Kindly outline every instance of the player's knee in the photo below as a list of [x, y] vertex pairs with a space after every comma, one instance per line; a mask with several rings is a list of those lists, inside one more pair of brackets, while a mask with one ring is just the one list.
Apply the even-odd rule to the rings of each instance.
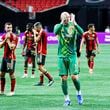
[[63, 75], [65, 76], [61, 76], [62, 80], [67, 80], [67, 78], [68, 76]]
[[5, 77], [5, 73], [0, 73], [0, 78], [4, 78]]
[[71, 75], [72, 80], [74, 80], [78, 79], [78, 75]]
[[94, 56], [91, 56], [90, 59], [90, 61], [93, 61], [94, 60]]
[[42, 71], [40, 70], [42, 70], [42, 66], [39, 65], [38, 68], [38, 70]]
[[15, 79], [15, 74], [14, 73], [10, 73], [10, 79]]

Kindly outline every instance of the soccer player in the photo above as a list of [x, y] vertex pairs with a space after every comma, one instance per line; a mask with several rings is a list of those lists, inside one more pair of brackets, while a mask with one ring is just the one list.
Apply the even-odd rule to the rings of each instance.
[[96, 50], [99, 54], [99, 50], [98, 46], [99, 44], [97, 35], [95, 31], [95, 25], [93, 24], [89, 24], [88, 27], [88, 31], [87, 31], [83, 34], [81, 43], [80, 48], [80, 53], [82, 50], [82, 48], [84, 41], [86, 45], [86, 52], [87, 56], [86, 54], [88, 61], [89, 72], [92, 76], [94, 64], [94, 58], [96, 55]]
[[52, 85], [54, 81], [52, 77], [49, 72], [45, 69], [44, 65], [45, 65], [46, 56], [47, 52], [47, 34], [44, 30], [41, 23], [40, 22], [36, 22], [34, 25], [34, 28], [38, 35], [36, 36], [37, 48], [37, 59], [38, 69], [40, 72], [40, 82], [39, 82], [36, 84], [34, 85], [38, 86], [42, 86], [44, 82], [44, 74], [48, 79], [49, 81], [47, 86], [51, 86]]
[[12, 23], [8, 22], [6, 23], [5, 24], [5, 29], [6, 33], [2, 36], [2, 42], [0, 43], [0, 47], [4, 47], [4, 53], [1, 66], [0, 81], [0, 88], [1, 86], [0, 94], [4, 94], [5, 86], [6, 83], [5, 76], [6, 73], [9, 73], [10, 78], [11, 82], [11, 92], [7, 95], [11, 96], [15, 94], [14, 93], [16, 82], [14, 71], [15, 71], [15, 67], [16, 59], [15, 50], [17, 45], [18, 39], [18, 38], [12, 31]]
[[60, 18], [61, 16], [61, 21], [60, 23], [55, 25], [54, 28], [54, 32], [58, 37], [58, 43], [59, 41], [58, 50], [58, 62], [59, 72], [59, 76], [61, 76], [62, 82], [62, 89], [64, 96], [65, 99], [64, 106], [68, 106], [71, 105], [70, 96], [69, 98], [68, 89], [67, 80], [69, 75], [70, 75], [74, 85], [76, 89], [77, 99], [79, 104], [82, 104], [83, 103], [83, 99], [81, 93], [80, 84], [78, 76], [79, 72], [78, 71], [78, 64], [76, 52], [76, 40], [77, 34], [82, 35], [83, 31], [81, 27], [77, 24], [75, 20], [75, 16], [74, 14], [70, 14], [67, 12], [62, 12]]
[[36, 49], [34, 36], [33, 25], [32, 23], [28, 23], [26, 26], [26, 30], [25, 34], [24, 43], [23, 47], [22, 54], [23, 55], [25, 59], [24, 66], [24, 74], [22, 78], [27, 78], [28, 76], [28, 71], [27, 73], [28, 69], [28, 62], [29, 64], [31, 60], [32, 62], [32, 73], [31, 78], [35, 78], [35, 70], [36, 66], [35, 61], [36, 52], [35, 49]]

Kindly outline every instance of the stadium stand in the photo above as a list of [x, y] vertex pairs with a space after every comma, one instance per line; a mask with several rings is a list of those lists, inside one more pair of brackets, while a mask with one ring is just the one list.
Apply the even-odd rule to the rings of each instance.
[[49, 10], [55, 8], [67, 5], [69, 1], [70, 0], [0, 0], [3, 2], [7, 5], [11, 5], [10, 6], [18, 9], [22, 12], [28, 12], [29, 10], [30, 5], [32, 7], [32, 11], [37, 12], [41, 12]]

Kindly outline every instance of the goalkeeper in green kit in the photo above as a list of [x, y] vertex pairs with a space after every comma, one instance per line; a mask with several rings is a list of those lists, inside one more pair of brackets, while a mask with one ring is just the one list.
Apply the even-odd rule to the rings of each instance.
[[69, 97], [68, 91], [68, 87], [67, 82], [68, 75], [70, 75], [74, 85], [76, 89], [76, 91], [78, 103], [79, 104], [81, 105], [83, 102], [83, 100], [80, 88], [80, 84], [78, 76], [79, 72], [78, 71], [78, 64], [76, 50], [76, 38], [78, 34], [81, 35], [83, 34], [83, 29], [77, 24], [75, 20], [75, 16], [74, 14], [70, 14], [67, 12], [62, 12], [60, 17], [61, 19], [61, 23], [55, 25], [54, 28], [54, 32], [55, 34], [58, 38], [58, 62], [59, 76], [61, 76], [62, 82], [62, 89], [64, 96], [65, 99], [64, 106], [68, 106], [71, 105], [71, 101]]

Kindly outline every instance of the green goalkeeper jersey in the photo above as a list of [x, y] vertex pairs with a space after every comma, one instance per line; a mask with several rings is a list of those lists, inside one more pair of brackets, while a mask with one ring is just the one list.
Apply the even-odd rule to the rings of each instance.
[[66, 25], [64, 25], [60, 23], [61, 24], [56, 24], [54, 28], [54, 33], [57, 35], [58, 39], [58, 44], [59, 42], [58, 49], [58, 56], [61, 57], [67, 57], [72, 56], [76, 54], [76, 40], [77, 34], [82, 35], [83, 33], [83, 29], [77, 24], [78, 25], [74, 25], [72, 24], [74, 23], [70, 22]]

